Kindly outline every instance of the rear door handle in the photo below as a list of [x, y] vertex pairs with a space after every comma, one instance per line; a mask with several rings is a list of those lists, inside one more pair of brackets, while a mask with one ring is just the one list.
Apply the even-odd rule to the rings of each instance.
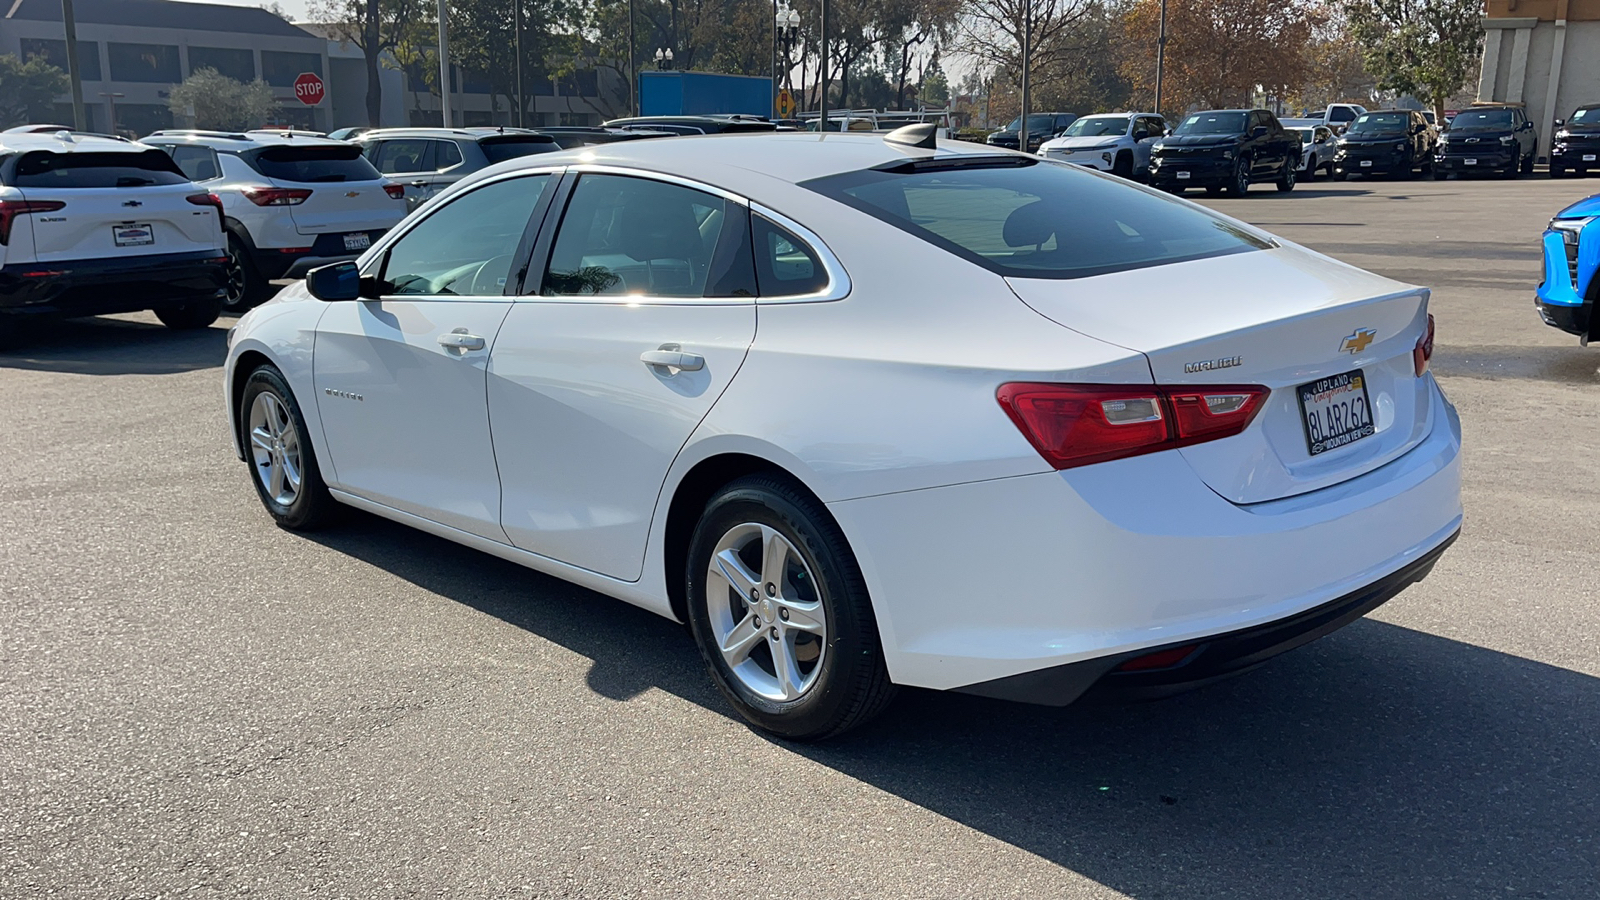
[[660, 349], [643, 352], [640, 356], [640, 361], [653, 368], [673, 368], [684, 371], [698, 371], [704, 368], [705, 360], [703, 356], [682, 351], [680, 344], [671, 343], [661, 345]]
[[451, 349], [466, 351], [483, 350], [487, 343], [483, 337], [471, 334], [464, 328], [457, 328], [451, 332], [439, 335], [437, 341], [441, 346]]

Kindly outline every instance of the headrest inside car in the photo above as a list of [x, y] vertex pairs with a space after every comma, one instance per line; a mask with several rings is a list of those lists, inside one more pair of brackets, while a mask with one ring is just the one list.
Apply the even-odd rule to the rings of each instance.
[[1055, 233], [1056, 227], [1053, 221], [1054, 217], [1043, 200], [1037, 200], [1014, 209], [1008, 216], [1003, 226], [1003, 239], [1008, 246], [1018, 248], [1039, 246], [1048, 241]]

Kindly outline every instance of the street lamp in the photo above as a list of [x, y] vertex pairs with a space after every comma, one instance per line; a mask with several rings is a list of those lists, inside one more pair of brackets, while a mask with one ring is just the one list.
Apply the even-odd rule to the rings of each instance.
[[670, 47], [665, 49], [657, 48], [654, 54], [654, 58], [657, 68], [663, 70], [670, 70], [672, 66], [673, 56], [673, 52]]
[[783, 7], [775, 14], [775, 34], [782, 44], [782, 73], [783, 83], [786, 87], [792, 85], [792, 66], [790, 62], [793, 41], [798, 37], [800, 25], [800, 14], [790, 7]]

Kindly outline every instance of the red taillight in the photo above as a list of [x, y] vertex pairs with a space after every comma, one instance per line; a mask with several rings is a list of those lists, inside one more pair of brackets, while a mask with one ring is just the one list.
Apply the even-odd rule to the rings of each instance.
[[1007, 383], [996, 392], [999, 403], [1042, 457], [1058, 470], [1164, 450], [1235, 435], [1243, 431], [1261, 409], [1270, 389], [1255, 385], [1184, 386], [1178, 387], [1033, 383]]
[[189, 203], [199, 206], [208, 206], [214, 208], [220, 218], [224, 213], [222, 201], [220, 197], [214, 193], [198, 193], [185, 196]]
[[390, 183], [383, 186], [384, 190], [391, 199], [404, 199], [404, 186], [399, 184], [394, 184]]
[[1140, 656], [1126, 661], [1117, 667], [1118, 671], [1143, 671], [1169, 668], [1184, 662], [1192, 655], [1199, 645], [1186, 645]]
[[313, 192], [309, 189], [259, 188], [248, 188], [243, 191], [245, 197], [253, 203], [259, 206], [293, 206], [304, 202]]
[[14, 220], [17, 216], [34, 213], [51, 212], [64, 208], [65, 203], [61, 201], [42, 201], [6, 200], [0, 202], [0, 245], [8, 245]]
[[1435, 327], [1434, 316], [1430, 313], [1427, 318], [1427, 323], [1425, 333], [1418, 341], [1413, 351], [1414, 369], [1416, 377], [1420, 377], [1428, 371], [1434, 347]]

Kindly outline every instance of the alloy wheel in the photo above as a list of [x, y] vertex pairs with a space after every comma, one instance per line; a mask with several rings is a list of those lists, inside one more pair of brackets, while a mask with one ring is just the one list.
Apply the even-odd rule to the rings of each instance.
[[705, 596], [709, 620], [717, 647], [734, 677], [749, 691], [767, 700], [784, 702], [797, 700], [813, 687], [821, 673], [828, 641], [826, 616], [814, 573], [791, 541], [773, 527], [746, 522], [729, 529], [716, 544], [708, 566]]
[[248, 423], [254, 473], [272, 502], [284, 507], [292, 506], [299, 495], [302, 483], [302, 468], [301, 440], [288, 408], [275, 394], [265, 391], [257, 395], [251, 407]]
[[242, 306], [246, 292], [246, 276], [236, 241], [231, 239], [227, 242], [225, 267], [226, 287], [225, 306], [230, 309], [236, 309]]

